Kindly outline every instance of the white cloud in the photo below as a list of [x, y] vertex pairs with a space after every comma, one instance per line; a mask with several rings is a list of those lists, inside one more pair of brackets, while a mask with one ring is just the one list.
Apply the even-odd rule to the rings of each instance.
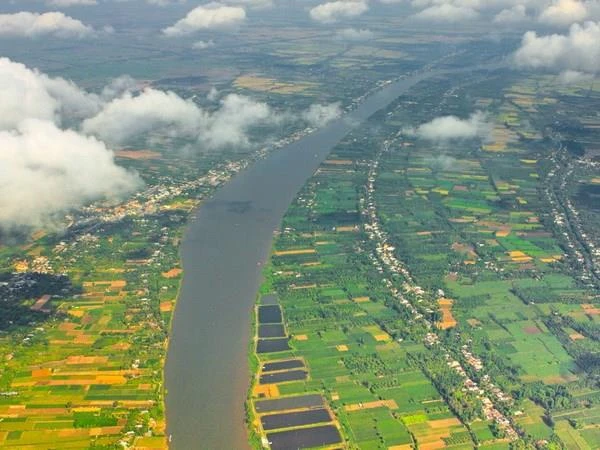
[[74, 83], [61, 78], [52, 78], [35, 70], [31, 70], [22, 64], [16, 63], [6, 58], [0, 58], [0, 129], [8, 129], [16, 127], [23, 120], [29, 118], [36, 118], [52, 121], [58, 124], [64, 120], [69, 121], [83, 118], [100, 110], [101, 99], [96, 95], [87, 93], [78, 88]]
[[540, 22], [556, 26], [569, 26], [574, 23], [584, 20], [588, 15], [588, 11], [585, 4], [578, 0], [556, 0], [541, 13], [539, 18]]
[[21, 12], [13, 14], [0, 14], [0, 36], [29, 37], [52, 36], [60, 38], [81, 38], [93, 34], [93, 29], [80, 21], [75, 19], [60, 12], [35, 13], [29, 12]]
[[224, 0], [225, 3], [232, 5], [240, 5], [255, 9], [260, 9], [269, 8], [275, 5], [274, 4], [273, 0]]
[[213, 86], [210, 90], [207, 95], [207, 99], [212, 102], [214, 102], [218, 99], [220, 94], [217, 88]]
[[64, 130], [59, 128], [60, 123], [73, 122], [96, 112], [102, 107], [102, 98], [118, 91], [114, 86], [101, 96], [87, 93], [71, 82], [60, 78], [53, 78], [5, 58], [0, 58], [0, 191], [0, 229], [11, 229], [15, 227], [42, 226], [49, 224], [55, 216], [99, 198], [110, 196], [119, 196], [137, 187], [140, 181], [137, 176], [122, 169], [114, 163], [112, 154], [104, 144], [95, 139], [86, 137], [73, 130]]
[[514, 55], [514, 60], [517, 66], [538, 69], [547, 69], [555, 71], [569, 70], [596, 74], [600, 69], [600, 23], [592, 22], [587, 22], [582, 25], [576, 23], [570, 27], [568, 34], [555, 34], [544, 36], [538, 36], [537, 32], [529, 31], [523, 37], [521, 45]]
[[82, 130], [89, 134], [94, 134], [106, 141], [113, 144], [122, 144], [134, 137], [153, 131], [160, 130], [179, 136], [192, 136], [200, 123], [204, 122], [204, 113], [191, 101], [183, 99], [173, 92], [165, 92], [154, 89], [147, 89], [135, 96], [129, 92], [124, 95], [109, 102], [96, 116], [86, 119], [82, 124]]
[[248, 146], [250, 142], [247, 134], [250, 128], [259, 124], [278, 120], [268, 105], [237, 94], [231, 94], [221, 99], [217, 110], [210, 113], [198, 107], [193, 101], [184, 99], [172, 92], [165, 92], [153, 89], [146, 89], [137, 96], [129, 93], [108, 103], [99, 114], [82, 122], [82, 130], [86, 133], [95, 135], [109, 143], [116, 145], [124, 144], [141, 135], [156, 135], [172, 137], [180, 137], [195, 140], [208, 148], [215, 149], [230, 146]]
[[471, 7], [467, 6], [457, 6], [453, 4], [445, 3], [444, 4], [434, 5], [426, 8], [414, 15], [413, 17], [420, 20], [435, 22], [459, 22], [473, 20], [479, 18], [479, 13]]
[[592, 74], [576, 71], [570, 70], [566, 70], [560, 74], [559, 79], [562, 83], [568, 85], [591, 81], [596, 77]]
[[0, 58], [0, 130], [15, 128], [19, 123], [28, 118], [35, 118], [55, 121], [61, 104], [48, 92], [41, 77], [36, 73], [30, 70], [25, 65], [14, 63], [6, 58]]
[[439, 142], [453, 140], [460, 140], [480, 138], [481, 139], [487, 139], [490, 134], [491, 128], [490, 124], [486, 121], [486, 115], [481, 112], [476, 112], [467, 119], [461, 119], [455, 116], [447, 116], [439, 117], [414, 129], [404, 130], [407, 134], [416, 136], [422, 139]]
[[192, 48], [197, 50], [201, 50], [213, 47], [215, 46], [215, 44], [213, 40], [203, 41], [202, 40], [196, 42], [192, 44]]
[[349, 41], [363, 41], [370, 40], [374, 38], [374, 33], [367, 29], [345, 28], [347, 29], [338, 30], [336, 33], [336, 37], [339, 39]]
[[219, 3], [211, 3], [198, 7], [192, 10], [182, 19], [177, 22], [172, 26], [163, 29], [163, 33], [168, 36], [179, 36], [193, 33], [200, 30], [215, 29], [224, 29], [233, 27], [244, 22], [246, 18], [246, 14], [244, 8], [235, 6], [225, 6]]
[[123, 75], [112, 80], [108, 85], [103, 88], [101, 95], [102, 100], [106, 102], [111, 100], [122, 96], [128, 92], [130, 92], [138, 90], [138, 82], [129, 75]]
[[337, 118], [341, 117], [342, 112], [340, 103], [326, 104], [328, 105], [316, 104], [311, 105], [302, 115], [302, 118], [308, 122], [312, 127], [321, 127], [326, 125]]
[[97, 0], [47, 0], [46, 3], [47, 5], [57, 7], [83, 6], [87, 6], [98, 5]]
[[182, 4], [186, 2], [186, 0], [146, 0], [146, 3], [153, 5], [160, 6], [168, 6], [174, 4], [178, 4], [176, 3]]
[[259, 124], [264, 123], [272, 122], [277, 120], [271, 109], [267, 104], [255, 101], [247, 97], [235, 94], [230, 94], [221, 100], [219, 109], [208, 117], [208, 121], [200, 132], [199, 137], [199, 141], [210, 148], [218, 148], [230, 146], [239, 146], [246, 147], [249, 143], [247, 133], [250, 128]]
[[600, 0], [407, 0], [403, 2], [411, 5], [417, 12], [412, 16], [424, 21], [437, 22], [458, 22], [479, 19], [485, 21], [490, 20], [494, 23], [504, 25], [519, 23], [527, 21], [546, 25], [561, 26], [567, 26], [585, 19], [600, 20]]
[[[154, 89], [147, 89], [136, 95], [128, 93], [107, 103], [98, 114], [83, 121], [81, 128], [83, 132], [93, 135], [113, 145], [124, 145], [141, 136], [158, 137], [184, 138], [198, 142], [203, 148], [218, 149], [228, 147], [246, 147], [251, 144], [249, 134], [252, 128], [261, 125], [271, 125], [287, 121], [294, 121], [300, 118], [315, 126], [321, 126], [341, 115], [340, 104], [325, 105], [315, 104], [299, 115], [286, 112], [275, 112], [266, 103], [258, 102], [246, 96], [235, 94], [230, 94], [218, 100], [218, 107], [209, 112], [201, 108], [191, 100], [186, 100], [171, 92], [165, 92]], [[210, 101], [217, 101], [218, 93], [215, 88], [209, 94]]]
[[82, 119], [98, 112], [101, 106], [102, 101], [99, 96], [85, 92], [72, 82], [61, 78], [51, 78], [43, 74], [39, 74], [40, 78], [49, 94], [58, 101], [59, 105], [57, 113], [60, 118], [57, 122], [78, 120]]
[[139, 178], [114, 163], [113, 154], [104, 144], [91, 137], [85, 137], [73, 131], [60, 129], [51, 122], [34, 119], [27, 119], [18, 125], [16, 129], [0, 132], [0, 185], [2, 192], [0, 199], [0, 227], [8, 230], [33, 226], [37, 227], [48, 226], [57, 215], [100, 198], [117, 198], [130, 192], [140, 186]]
[[258, 126], [271, 126], [290, 121], [303, 120], [320, 127], [341, 114], [340, 105], [314, 105], [302, 113], [275, 112], [266, 104], [241, 95], [229, 94], [219, 100], [216, 90], [210, 93], [214, 108], [208, 111], [174, 93], [150, 88], [137, 92], [138, 84], [128, 76], [115, 79], [98, 94], [90, 94], [64, 78], [53, 78], [5, 58], [0, 58], [0, 191], [0, 229], [32, 226], [45, 226], [51, 224], [67, 211], [101, 198], [123, 196], [140, 186], [139, 177], [116, 165], [107, 144], [118, 146], [141, 138], [149, 142], [166, 138], [182, 138], [197, 143], [199, 148], [247, 147], [251, 142], [252, 128]]
[[366, 1], [362, 0], [340, 0], [321, 4], [309, 10], [310, 17], [314, 20], [325, 24], [334, 23], [340, 20], [359, 16], [368, 10], [368, 5]]
[[504, 9], [494, 16], [493, 22], [501, 24], [511, 24], [523, 22], [529, 19], [528, 18], [526, 8], [524, 5], [516, 5], [511, 8]]

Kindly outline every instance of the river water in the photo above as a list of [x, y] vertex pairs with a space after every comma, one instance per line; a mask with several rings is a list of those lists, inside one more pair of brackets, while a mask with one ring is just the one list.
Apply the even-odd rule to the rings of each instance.
[[261, 266], [267, 261], [274, 232], [279, 226], [285, 212], [299, 190], [337, 143], [357, 125], [390, 103], [417, 83], [436, 74], [430, 73], [411, 76], [391, 84], [367, 98], [359, 107], [344, 117], [260, 160], [236, 176], [216, 192], [212, 198], [201, 205], [189, 225], [182, 246], [184, 277], [173, 321], [165, 373], [168, 394], [166, 400], [168, 431], [172, 436], [171, 449], [241, 450], [249, 448], [244, 420], [244, 404], [250, 379], [247, 358], [249, 342], [251, 312], [261, 279]]

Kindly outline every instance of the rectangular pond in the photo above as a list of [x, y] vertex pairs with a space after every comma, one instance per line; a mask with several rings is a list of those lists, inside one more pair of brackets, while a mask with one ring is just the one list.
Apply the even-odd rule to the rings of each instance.
[[267, 339], [259, 339], [257, 345], [256, 352], [260, 354], [263, 353], [282, 352], [290, 349], [288, 342], [290, 340], [286, 337], [287, 338]]
[[260, 324], [271, 323], [282, 323], [282, 316], [281, 309], [279, 305], [268, 305], [266, 306], [258, 306], [258, 321]]
[[310, 395], [305, 395], [258, 401], [255, 402], [255, 408], [258, 413], [263, 413], [288, 410], [293, 409], [324, 407], [324, 402], [323, 397], [319, 394], [308, 394]]
[[277, 429], [302, 426], [311, 424], [315, 424], [329, 422], [332, 420], [329, 412], [325, 409], [319, 409], [315, 410], [289, 413], [285, 413], [263, 416], [260, 418], [264, 429], [268, 431]]
[[338, 429], [332, 425], [299, 429], [267, 434], [267, 438], [270, 443], [271, 450], [286, 450], [325, 446], [338, 443], [342, 440]]
[[261, 338], [286, 337], [285, 330], [283, 324], [261, 324], [258, 328], [258, 337]]
[[308, 374], [306, 370], [291, 370], [289, 371], [278, 372], [267, 374], [261, 375], [260, 380], [260, 384], [270, 384], [294, 381], [307, 380]]
[[303, 361], [299, 359], [290, 359], [292, 360], [277, 361], [265, 363], [263, 364], [262, 369], [263, 372], [267, 372], [285, 370], [300, 368], [306, 367]]

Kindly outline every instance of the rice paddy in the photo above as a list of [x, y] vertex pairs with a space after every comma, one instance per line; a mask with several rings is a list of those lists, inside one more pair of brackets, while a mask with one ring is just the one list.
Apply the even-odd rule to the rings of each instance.
[[[492, 133], [486, 142], [465, 142], [441, 147], [403, 136], [394, 141], [399, 124], [405, 126], [423, 114], [422, 104], [439, 99], [450, 82], [440, 81], [399, 99], [386, 113], [371, 119], [378, 127], [363, 128], [348, 136], [333, 152], [298, 195], [284, 219], [261, 290], [264, 296], [278, 296], [286, 331], [292, 337], [286, 352], [256, 355], [262, 368], [271, 360], [302, 359], [308, 372], [306, 379], [277, 383], [279, 401], [306, 395], [321, 396], [344, 443], [362, 449], [508, 448], [516, 437], [507, 438], [481, 411], [471, 396], [478, 388], [453, 384], [451, 354], [502, 408], [518, 432], [518, 439], [527, 442], [558, 439], [568, 448], [596, 448], [597, 442], [595, 405], [588, 412], [583, 405], [595, 403], [576, 396], [585, 375], [574, 356], [590, 341], [586, 321], [598, 321], [597, 296], [578, 283], [569, 265], [561, 238], [548, 224], [547, 206], [539, 194], [545, 175], [545, 150], [531, 143], [542, 136], [535, 126], [535, 114], [543, 114], [560, 104], [545, 93], [541, 99], [507, 80], [496, 99], [472, 98], [474, 103], [489, 106]], [[390, 294], [385, 284], [403, 291], [424, 317], [431, 317], [436, 338], [445, 344], [447, 355], [437, 353], [435, 345], [422, 338], [432, 330], [420, 328]], [[411, 278], [379, 268], [368, 255], [373, 251], [391, 252], [409, 269]], [[382, 154], [374, 181], [373, 205], [366, 203], [363, 192], [369, 183], [367, 166], [386, 138], [392, 149]], [[544, 408], [538, 390], [542, 386], [555, 392], [565, 389], [572, 409]], [[367, 217], [374, 209], [389, 239], [378, 250], [370, 247]], [[262, 418], [260, 393], [249, 398], [252, 416]], [[489, 93], [494, 82], [476, 82], [469, 92]], [[270, 441], [272, 436], [257, 425], [251, 430]], [[445, 107], [454, 114], [459, 107], [450, 96]], [[529, 90], [536, 83], [522, 80]], [[547, 420], [551, 413], [555, 426]]]

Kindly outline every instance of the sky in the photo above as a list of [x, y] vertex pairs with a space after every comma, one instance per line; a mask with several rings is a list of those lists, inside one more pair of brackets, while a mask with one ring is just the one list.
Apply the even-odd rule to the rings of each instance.
[[[376, 39], [378, 31], [369, 29], [374, 17], [397, 18], [404, 26], [431, 29], [472, 28], [519, 38], [507, 61], [515, 69], [557, 74], [567, 83], [595, 78], [600, 68], [600, 0], [338, 0], [330, 1], [290, 0], [225, 0], [215, 2], [177, 0], [5, 0], [0, 7], [0, 206], [0, 229], [8, 230], [54, 226], [67, 211], [101, 199], [124, 198], [144, 186], [140, 176], [117, 165], [113, 152], [148, 134], [187, 139], [200, 147], [214, 149], [250, 146], [249, 130], [264, 123], [302, 121], [316, 127], [340, 116], [340, 105], [314, 104], [301, 111], [276, 111], [266, 102], [239, 94], [214, 95], [209, 110], [177, 93], [144, 85], [142, 70], [128, 72], [125, 65], [113, 65], [98, 75], [98, 61], [102, 61], [102, 52], [118, 52], [138, 46], [163, 51], [180, 51], [193, 56], [202, 65], [202, 51], [219, 49], [223, 42], [245, 45], [238, 40], [241, 32], [268, 27], [270, 21], [279, 24], [285, 16], [297, 26], [309, 26], [329, 34], [335, 39], [352, 43]], [[440, 117], [407, 131], [426, 140], [485, 139], [489, 129], [485, 112], [474, 111], [470, 117]]]

